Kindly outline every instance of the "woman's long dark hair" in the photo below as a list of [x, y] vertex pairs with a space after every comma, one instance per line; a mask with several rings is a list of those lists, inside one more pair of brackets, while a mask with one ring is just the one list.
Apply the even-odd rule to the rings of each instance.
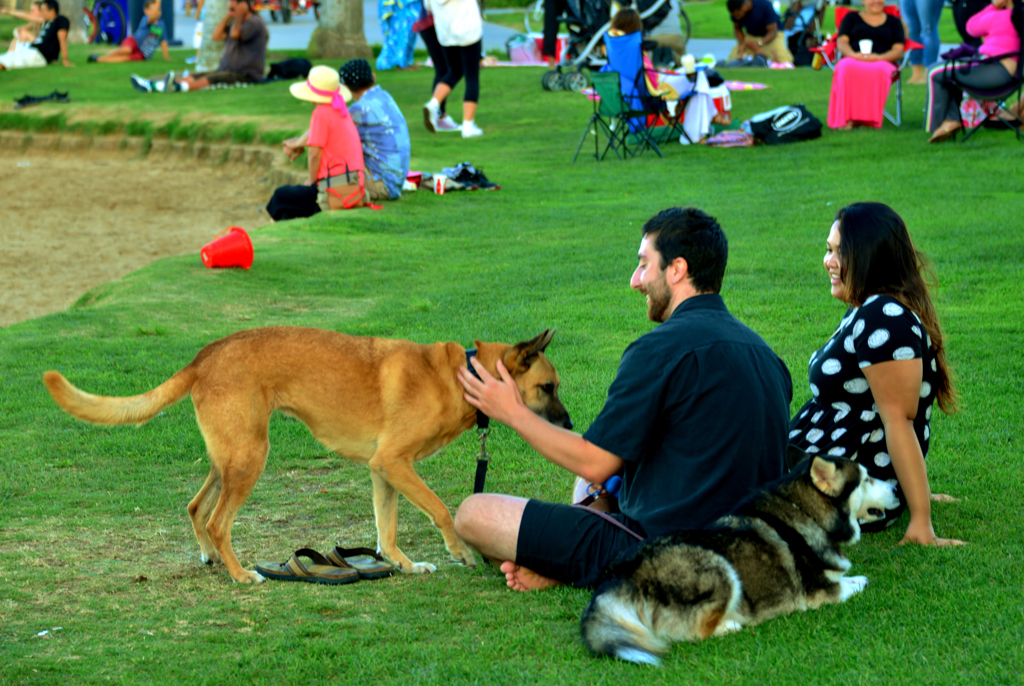
[[947, 414], [955, 412], [957, 400], [952, 372], [946, 356], [943, 336], [924, 275], [934, 278], [922, 254], [915, 249], [903, 220], [893, 209], [881, 203], [856, 203], [840, 209], [835, 218], [839, 222], [841, 275], [847, 300], [859, 308], [871, 295], [884, 294], [893, 297], [919, 316], [930, 339], [935, 353], [939, 377], [937, 399], [940, 409]]

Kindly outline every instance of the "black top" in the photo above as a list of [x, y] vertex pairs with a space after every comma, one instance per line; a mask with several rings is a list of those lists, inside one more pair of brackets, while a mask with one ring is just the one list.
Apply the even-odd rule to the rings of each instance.
[[859, 53], [859, 40], [872, 40], [872, 54], [883, 54], [891, 50], [895, 43], [905, 43], [905, 37], [902, 22], [899, 18], [887, 14], [885, 23], [878, 27], [874, 27], [866, 23], [858, 12], [849, 12], [843, 20], [837, 34], [849, 37], [851, 47]]
[[[917, 315], [886, 294], [869, 297], [861, 307], [849, 309], [829, 341], [812, 355], [809, 364], [809, 378], [812, 397], [792, 420], [790, 442], [805, 452], [846, 457], [864, 465], [872, 476], [899, 486], [887, 447], [882, 421], [862, 369], [870, 365], [895, 360], [922, 359], [923, 379], [914, 429], [923, 454], [928, 454], [932, 408], [940, 377], [930, 339]], [[902, 508], [887, 512], [887, 521], [892, 521], [902, 512]], [[903, 503], [902, 491], [896, 490]]]
[[725, 514], [752, 490], [782, 476], [793, 382], [786, 365], [757, 334], [730, 315], [720, 295], [697, 295], [682, 302], [667, 321], [628, 346], [603, 408], [584, 438], [625, 460], [619, 504], [623, 514], [640, 523], [648, 536], [704, 526]]
[[48, 63], [56, 61], [60, 55], [60, 45], [57, 33], [61, 30], [68, 31], [70, 27], [69, 19], [59, 14], [53, 21], [43, 23], [37, 38], [30, 44], [34, 47], [41, 53]]
[[776, 24], [777, 28], [780, 22], [779, 17], [769, 0], [752, 0], [752, 10], [739, 22], [733, 23], [742, 26], [746, 34], [757, 37], [762, 37], [767, 35], [767, 27], [772, 24]]

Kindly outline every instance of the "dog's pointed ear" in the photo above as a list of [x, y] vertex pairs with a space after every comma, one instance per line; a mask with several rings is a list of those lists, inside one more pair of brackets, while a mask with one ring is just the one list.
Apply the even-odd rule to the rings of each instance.
[[503, 359], [506, 368], [511, 371], [516, 368], [528, 369], [539, 354], [544, 351], [554, 336], [555, 330], [547, 329], [533, 339], [515, 344], [506, 353]]
[[833, 497], [838, 496], [842, 491], [845, 485], [845, 476], [843, 471], [837, 468], [837, 465], [820, 457], [815, 457], [812, 462], [810, 472], [813, 484], [820, 491], [826, 495]]

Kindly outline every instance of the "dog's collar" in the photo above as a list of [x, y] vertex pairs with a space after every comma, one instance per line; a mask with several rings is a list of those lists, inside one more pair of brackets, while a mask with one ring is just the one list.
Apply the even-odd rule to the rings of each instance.
[[[477, 379], [483, 381], [471, 363], [472, 358], [477, 355], [477, 349], [466, 349], [466, 365], [468, 369]], [[477, 428], [482, 429], [489, 429], [489, 417], [478, 409], [477, 412]]]

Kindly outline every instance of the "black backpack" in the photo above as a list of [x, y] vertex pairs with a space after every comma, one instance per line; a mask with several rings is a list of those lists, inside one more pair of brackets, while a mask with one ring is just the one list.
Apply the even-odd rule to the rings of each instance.
[[814, 139], [820, 137], [822, 126], [821, 122], [805, 108], [803, 104], [782, 107], [756, 115], [750, 119], [750, 132], [760, 142], [771, 144], [781, 144]]

